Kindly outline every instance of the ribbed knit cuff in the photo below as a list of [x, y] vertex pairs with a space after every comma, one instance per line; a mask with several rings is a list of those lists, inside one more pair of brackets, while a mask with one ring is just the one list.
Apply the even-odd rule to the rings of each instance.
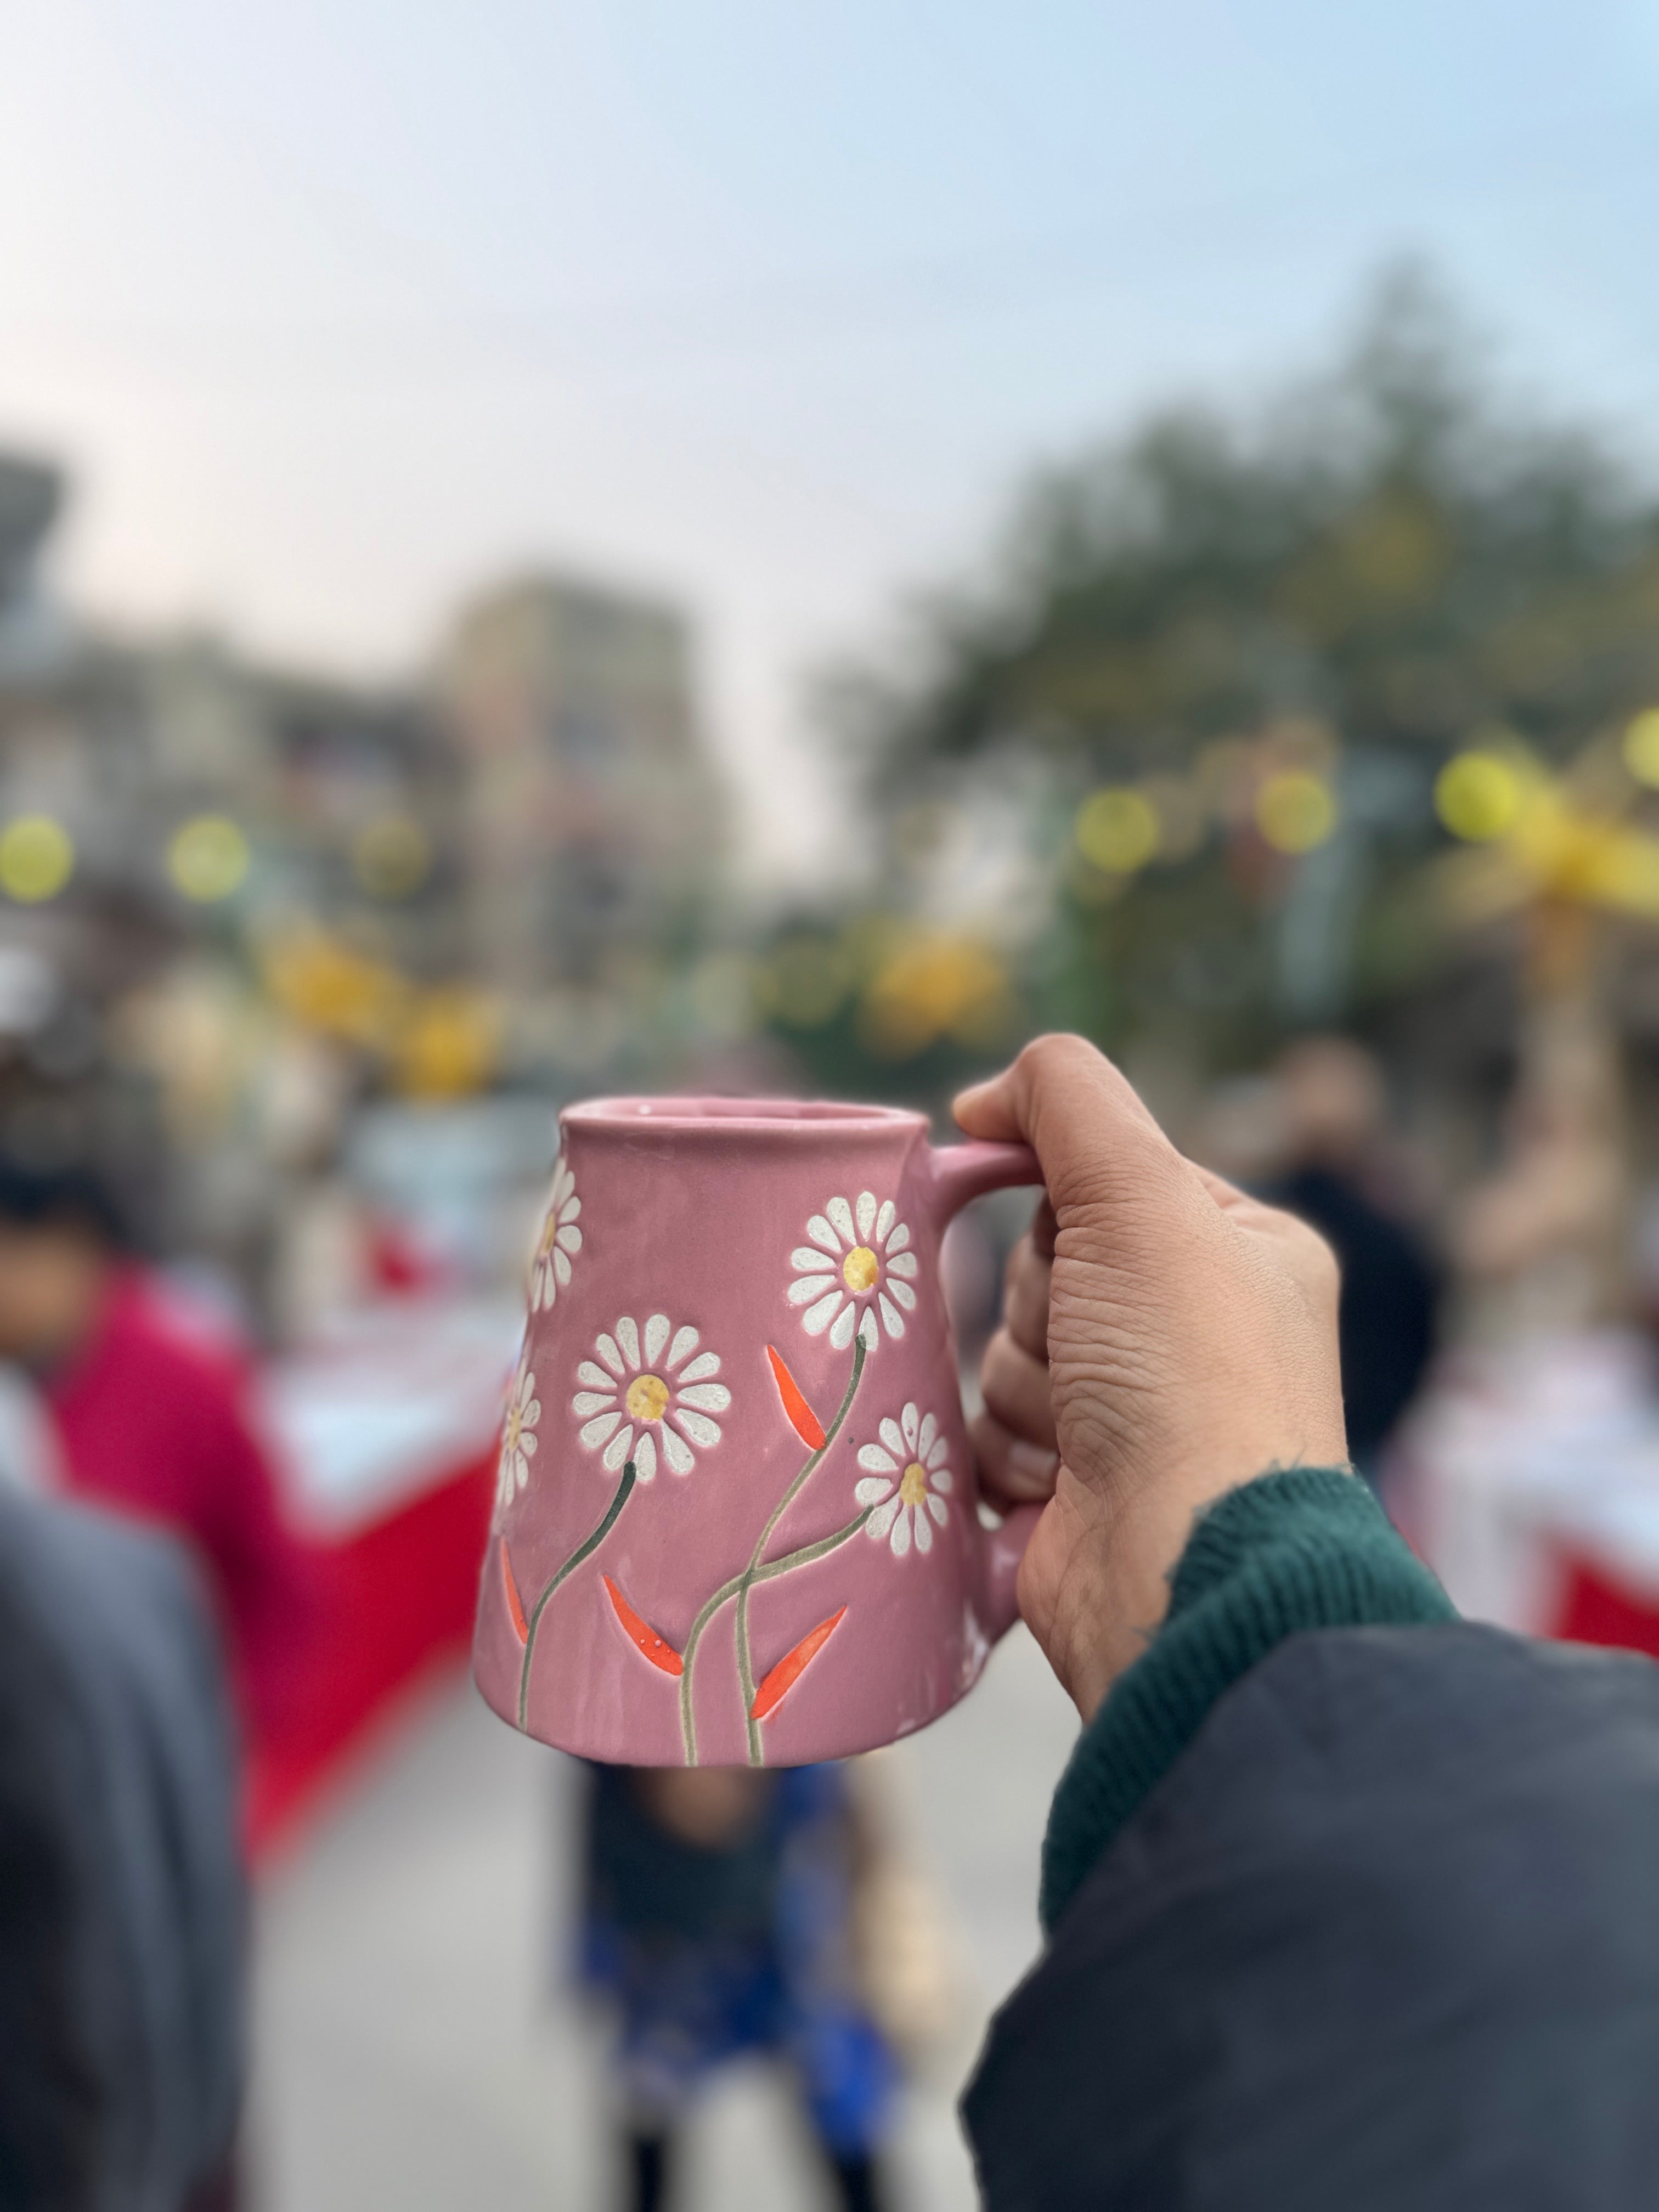
[[1224, 1494], [1201, 1515], [1173, 1572], [1168, 1614], [1146, 1653], [1119, 1676], [1080, 1738], [1054, 1795], [1044, 1846], [1039, 1912], [1048, 1933], [1116, 1833], [1177, 1759], [1225, 1691], [1287, 1636], [1307, 1629], [1442, 1621], [1457, 1617], [1441, 1585], [1398, 1536], [1366, 1484], [1345, 1469], [1297, 1468], [1272, 1474]]

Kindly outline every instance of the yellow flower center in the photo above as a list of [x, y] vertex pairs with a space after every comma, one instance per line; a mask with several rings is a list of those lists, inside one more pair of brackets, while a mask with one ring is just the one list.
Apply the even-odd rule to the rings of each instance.
[[847, 1254], [842, 1263], [843, 1279], [848, 1289], [855, 1293], [867, 1292], [878, 1280], [879, 1267], [875, 1253], [866, 1246], [856, 1246]]
[[550, 1210], [544, 1221], [538, 1245], [538, 1257], [546, 1258], [550, 1255], [556, 1237], [558, 1224], [556, 1210]]
[[524, 1417], [522, 1407], [515, 1404], [508, 1407], [504, 1424], [504, 1448], [509, 1454], [518, 1449], [523, 1429]]
[[660, 1421], [667, 1407], [671, 1394], [666, 1383], [653, 1373], [646, 1372], [637, 1375], [628, 1388], [625, 1398], [626, 1410], [635, 1420], [645, 1423]]
[[920, 1462], [912, 1461], [904, 1469], [900, 1484], [900, 1497], [903, 1505], [920, 1506], [925, 1502], [927, 1493], [927, 1480], [925, 1470]]

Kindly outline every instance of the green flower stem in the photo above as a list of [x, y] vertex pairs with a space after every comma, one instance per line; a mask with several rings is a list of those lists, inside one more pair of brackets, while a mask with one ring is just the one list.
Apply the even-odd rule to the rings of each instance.
[[568, 1558], [542, 1592], [529, 1619], [521, 1672], [518, 1718], [520, 1729], [526, 1729], [532, 1661], [538, 1623], [546, 1607], [563, 1581], [598, 1548], [615, 1524], [635, 1486], [637, 1474], [634, 1460], [625, 1462], [621, 1480], [604, 1516], [588, 1538]]
[[[687, 1765], [697, 1765], [696, 1737], [689, 1687], [693, 1658], [702, 1632], [720, 1607], [739, 1592], [749, 1577], [747, 1570], [728, 1580], [711, 1596], [696, 1619], [687, 1641], [681, 1684], [681, 1722]], [[752, 1574], [753, 1582], [765, 1582], [824, 1557], [860, 1533], [874, 1508], [865, 1508], [843, 1528], [761, 1566]]]
[[[749, 1652], [747, 1607], [748, 1589], [755, 1580], [772, 1578], [759, 1567], [764, 1551], [783, 1515], [835, 1441], [850, 1410], [867, 1356], [867, 1347], [861, 1334], [855, 1340], [853, 1369], [841, 1404], [822, 1445], [811, 1454], [776, 1504], [760, 1536], [746, 1569], [711, 1596], [696, 1618], [684, 1650], [680, 1696], [682, 1731], [688, 1765], [697, 1764], [696, 1729], [692, 1707], [693, 1667], [702, 1632], [719, 1607], [733, 1595], [740, 1598], [737, 1628], [739, 1675], [752, 1763], [758, 1758], [758, 1730], [748, 1717], [754, 1693]], [[805, 1555], [791, 1554], [791, 1564]]]
[[755, 1694], [749, 1632], [749, 1595], [769, 1540], [784, 1514], [833, 1444], [849, 1412], [859, 1386], [868, 1351], [862, 1333], [855, 1336], [854, 1364], [843, 1398], [823, 1444], [812, 1454], [775, 1506], [757, 1541], [738, 1592], [735, 1628], [736, 1651], [750, 1765], [761, 1765], [763, 1758], [759, 1723], [751, 1717]]

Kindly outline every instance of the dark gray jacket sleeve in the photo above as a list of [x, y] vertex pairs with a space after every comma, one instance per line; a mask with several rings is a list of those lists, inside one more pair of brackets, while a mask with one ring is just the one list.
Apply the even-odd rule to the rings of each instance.
[[1659, 1668], [1644, 1658], [1545, 1645], [1459, 1623], [1300, 1632], [1283, 1642], [1222, 1696], [1177, 1762], [1119, 1831], [1059, 1918], [1043, 1959], [998, 2014], [963, 2106], [988, 2206], [1000, 2212], [1644, 2212], [1659, 2202]]

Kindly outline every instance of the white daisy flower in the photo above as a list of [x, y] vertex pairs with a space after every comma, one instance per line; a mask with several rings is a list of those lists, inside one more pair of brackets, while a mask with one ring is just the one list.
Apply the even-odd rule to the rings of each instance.
[[529, 1368], [527, 1352], [522, 1354], [510, 1389], [502, 1425], [495, 1516], [498, 1523], [514, 1498], [527, 1484], [530, 1461], [538, 1449], [535, 1431], [541, 1415], [541, 1406], [535, 1395], [535, 1376]]
[[599, 1363], [584, 1359], [576, 1371], [583, 1388], [572, 1401], [573, 1410], [585, 1420], [579, 1438], [587, 1449], [603, 1449], [603, 1466], [613, 1473], [632, 1458], [638, 1480], [649, 1482], [656, 1474], [659, 1441], [663, 1458], [676, 1474], [688, 1474], [695, 1465], [691, 1446], [710, 1449], [720, 1441], [721, 1429], [710, 1415], [727, 1411], [732, 1396], [725, 1384], [713, 1381], [722, 1364], [714, 1352], [696, 1352], [700, 1332], [689, 1325], [673, 1332], [668, 1317], [659, 1313], [649, 1316], [641, 1332], [632, 1317], [619, 1318], [613, 1334], [601, 1334], [596, 1340]]
[[922, 1553], [932, 1548], [933, 1523], [944, 1527], [950, 1515], [945, 1498], [954, 1486], [951, 1474], [945, 1463], [948, 1447], [933, 1413], [919, 1419], [917, 1405], [907, 1402], [898, 1420], [886, 1418], [879, 1423], [880, 1444], [866, 1445], [858, 1452], [858, 1463], [867, 1474], [854, 1487], [857, 1504], [872, 1508], [865, 1531], [872, 1540], [889, 1539], [894, 1556], [903, 1557], [914, 1545]]
[[867, 1189], [860, 1195], [854, 1208], [843, 1196], [833, 1197], [806, 1224], [810, 1243], [795, 1249], [790, 1260], [798, 1279], [789, 1286], [789, 1303], [807, 1308], [802, 1318], [807, 1334], [817, 1336], [828, 1330], [832, 1346], [843, 1350], [852, 1342], [855, 1328], [869, 1350], [877, 1344], [876, 1311], [890, 1340], [904, 1335], [904, 1314], [915, 1310], [918, 1263], [908, 1225], [897, 1220], [892, 1200], [879, 1202]]
[[582, 1231], [576, 1224], [582, 1204], [575, 1191], [572, 1170], [562, 1152], [556, 1163], [547, 1211], [532, 1260], [531, 1285], [532, 1310], [552, 1309], [559, 1289], [567, 1286], [572, 1275], [571, 1256], [582, 1248]]

